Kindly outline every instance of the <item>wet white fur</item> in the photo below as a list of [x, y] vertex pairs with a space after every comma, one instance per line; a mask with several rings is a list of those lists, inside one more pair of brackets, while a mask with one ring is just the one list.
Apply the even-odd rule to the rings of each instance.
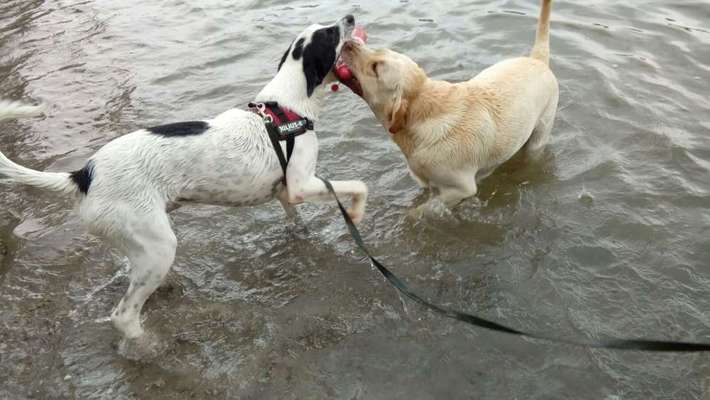
[[0, 100], [0, 120], [23, 117], [36, 116], [43, 114], [43, 106], [30, 106], [23, 103], [17, 102], [12, 101]]
[[[144, 303], [165, 278], [174, 260], [177, 242], [167, 211], [188, 202], [230, 206], [255, 205], [278, 198], [289, 216], [295, 215], [294, 204], [330, 199], [325, 185], [314, 176], [318, 153], [318, 144], [315, 131], [296, 137], [295, 150], [287, 171], [288, 190], [281, 183], [282, 171], [262, 121], [256, 114], [240, 109], [231, 109], [207, 121], [210, 129], [199, 135], [179, 137], [165, 137], [141, 130], [120, 137], [108, 143], [90, 158], [94, 166], [92, 183], [88, 195], [81, 194], [68, 173], [40, 172], [17, 165], [0, 153], [0, 177], [7, 181], [74, 195], [78, 203], [78, 214], [88, 229], [106, 240], [125, 254], [131, 263], [130, 283], [127, 293], [111, 314], [112, 323], [127, 339], [143, 336], [140, 313]], [[306, 84], [301, 61], [289, 56], [276, 76], [256, 97], [255, 101], [276, 101], [302, 115], [316, 121], [322, 108], [328, 79], [319, 86], [311, 97], [307, 97]], [[333, 185], [339, 195], [352, 197], [351, 217], [358, 221], [363, 217], [368, 188], [360, 181], [333, 181]], [[41, 109], [3, 101], [0, 105], [0, 120], [38, 114]], [[305, 37], [307, 44], [313, 32], [323, 26], [315, 25], [305, 30], [299, 37]], [[338, 52], [349, 29], [341, 22], [341, 39]]]

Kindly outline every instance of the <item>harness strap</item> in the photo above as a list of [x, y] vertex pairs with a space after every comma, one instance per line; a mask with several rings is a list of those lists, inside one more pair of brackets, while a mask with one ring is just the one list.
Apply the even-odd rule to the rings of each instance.
[[295, 144], [295, 136], [293, 135], [289, 135], [286, 140], [287, 146], [287, 158], [286, 156], [287, 163], [289, 162], [294, 150]]
[[[282, 181], [286, 186], [286, 175], [288, 163], [290, 161], [291, 151], [288, 152], [288, 157], [284, 156], [280, 143], [280, 132], [277, 126], [271, 122], [265, 122], [266, 129], [281, 166], [283, 173]], [[292, 148], [295, 141], [295, 137], [291, 137], [290, 140], [287, 140], [287, 148], [290, 142]]]
[[[262, 103], [249, 103], [249, 109], [263, 117], [266, 129], [281, 166], [283, 174], [282, 182], [286, 185], [286, 179], [287, 167], [294, 150], [295, 144], [295, 138], [313, 129], [313, 122], [306, 118], [301, 117], [290, 110], [285, 110], [275, 102], [266, 102]], [[286, 141], [286, 154], [285, 156], [280, 144], [281, 141]], [[271, 113], [270, 115], [264, 114], [267, 110]], [[278, 123], [274, 120], [273, 116], [277, 119]]]

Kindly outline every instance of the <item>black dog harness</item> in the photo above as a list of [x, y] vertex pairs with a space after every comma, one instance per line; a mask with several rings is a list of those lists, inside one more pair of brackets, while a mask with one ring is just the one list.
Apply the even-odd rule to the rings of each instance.
[[[279, 106], [277, 102], [265, 102], [263, 103], [249, 103], [249, 109], [263, 118], [267, 132], [271, 141], [280, 163], [284, 176], [282, 181], [286, 186], [286, 177], [287, 167], [293, 152], [296, 137], [314, 129], [313, 122], [307, 118], [303, 117], [288, 109]], [[287, 149], [286, 156], [283, 152], [279, 142], [286, 141]]]

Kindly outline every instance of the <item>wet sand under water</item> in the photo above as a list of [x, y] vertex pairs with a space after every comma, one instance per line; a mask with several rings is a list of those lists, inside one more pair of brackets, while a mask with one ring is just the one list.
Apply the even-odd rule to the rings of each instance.
[[[709, 355], [660, 355], [580, 349], [529, 341], [475, 329], [444, 319], [402, 299], [361, 259], [332, 205], [301, 207], [308, 232], [286, 226], [278, 203], [251, 208], [185, 207], [172, 215], [180, 245], [168, 287], [153, 295], [145, 307], [146, 325], [162, 342], [164, 351], [152, 360], [133, 362], [118, 354], [119, 338], [106, 319], [128, 286], [123, 259], [80, 228], [69, 200], [32, 189], [0, 186], [0, 399], [170, 399], [195, 398], [284, 399], [701, 399], [710, 378]], [[576, 338], [615, 336], [710, 341], [710, 101], [710, 7], [702, 1], [575, 2], [558, 0], [553, 9], [552, 66], [561, 84], [560, 105], [552, 140], [543, 162], [509, 164], [483, 182], [480, 195], [441, 219], [411, 221], [407, 210], [423, 198], [397, 149], [363, 103], [345, 90], [335, 95], [318, 128], [321, 151], [319, 169], [327, 177], [364, 179], [372, 193], [362, 230], [374, 253], [409, 283], [437, 301], [523, 329]], [[328, 22], [351, 12], [368, 26], [371, 44], [405, 51], [437, 79], [464, 80], [498, 60], [527, 53], [532, 43], [538, 10], [537, 0], [450, 1], [342, 2], [212, 1], [199, 5], [183, 2], [9, 0], [0, 4], [0, 97], [48, 103], [47, 118], [1, 123], [0, 150], [29, 167], [59, 171], [81, 168], [86, 158], [109, 140], [143, 126], [212, 116], [235, 105], [245, 105], [270, 78], [290, 41], [309, 22]]]

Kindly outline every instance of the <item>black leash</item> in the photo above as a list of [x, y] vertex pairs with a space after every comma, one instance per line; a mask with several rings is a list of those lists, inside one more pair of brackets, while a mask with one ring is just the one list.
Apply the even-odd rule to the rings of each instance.
[[391, 285], [408, 298], [446, 317], [461, 321], [471, 325], [494, 331], [555, 343], [587, 348], [625, 350], [630, 350], [652, 352], [703, 352], [710, 351], [710, 344], [667, 341], [623, 339], [609, 339], [597, 341], [580, 341], [563, 339], [539, 334], [530, 333], [514, 329], [498, 323], [478, 317], [477, 316], [432, 303], [411, 290], [407, 285], [374, 257], [365, 245], [359, 231], [354, 224], [336, 194], [331, 184], [327, 179], [320, 178], [336, 201], [350, 233], [357, 246], [367, 255], [371, 262], [387, 280]]
[[[365, 245], [360, 233], [352, 221], [336, 194], [330, 182], [326, 179], [320, 178], [336, 201], [350, 233], [357, 246], [367, 255], [371, 262], [393, 287], [410, 299], [446, 317], [461, 321], [471, 325], [494, 331], [556, 343], [564, 344], [578, 347], [604, 349], [629, 350], [653, 352], [703, 352], [710, 351], [710, 344], [668, 341], [616, 339], [610, 339], [598, 341], [576, 341], [520, 331], [492, 321], [470, 314], [432, 303], [411, 290], [407, 285], [374, 257]], [[312, 122], [304, 119], [295, 126], [282, 125], [278, 126], [271, 121], [265, 120], [266, 129], [283, 170], [285, 184], [287, 167], [293, 151], [296, 136], [313, 129]], [[281, 121], [286, 121], [285, 116], [277, 103], [273, 103], [268, 106], [275, 106], [277, 115]], [[287, 141], [287, 155], [283, 155], [279, 141]]]

